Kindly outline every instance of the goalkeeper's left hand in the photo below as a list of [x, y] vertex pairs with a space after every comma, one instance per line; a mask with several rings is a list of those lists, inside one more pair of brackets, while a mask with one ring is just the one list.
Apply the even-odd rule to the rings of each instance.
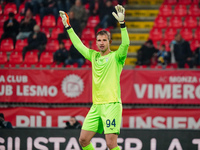
[[124, 21], [125, 17], [125, 8], [122, 6], [118, 4], [119, 5], [115, 6], [115, 8], [117, 12], [117, 14], [114, 12], [112, 12], [112, 14], [120, 24], [124, 24], [125, 20]]
[[68, 14], [63, 11], [59, 11], [60, 15], [60, 16], [62, 19], [63, 24], [65, 27], [66, 28], [71, 27], [69, 20], [69, 16], [67, 15]]

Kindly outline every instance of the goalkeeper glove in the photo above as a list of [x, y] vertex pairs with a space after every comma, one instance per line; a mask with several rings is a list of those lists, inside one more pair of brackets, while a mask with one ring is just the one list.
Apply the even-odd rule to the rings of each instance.
[[117, 14], [114, 12], [112, 12], [112, 14], [120, 24], [124, 24], [125, 20], [124, 22], [125, 14], [125, 8], [122, 6], [118, 4], [119, 5], [115, 6], [115, 8], [117, 12]]
[[60, 15], [60, 16], [62, 19], [63, 24], [65, 27], [66, 28], [71, 27], [70, 23], [69, 22], [69, 16], [67, 15], [68, 14], [63, 11], [59, 11]]

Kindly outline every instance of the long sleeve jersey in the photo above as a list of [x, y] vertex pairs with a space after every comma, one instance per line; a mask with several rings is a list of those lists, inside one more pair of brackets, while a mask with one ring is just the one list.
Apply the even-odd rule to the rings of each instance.
[[83, 44], [79, 38], [75, 33], [72, 28], [68, 29], [67, 31], [69, 35], [72, 42], [78, 51], [87, 59], [91, 61], [92, 65], [92, 98], [93, 104], [103, 104], [107, 103], [120, 102], [121, 104], [121, 98], [120, 79], [120, 75], [122, 71], [127, 55], [129, 44], [130, 43], [128, 33], [126, 27], [122, 28], [121, 27], [122, 42], [118, 49], [118, 50], [110, 52], [110, 53], [104, 56], [101, 56], [100, 52], [90, 49], [83, 45]]

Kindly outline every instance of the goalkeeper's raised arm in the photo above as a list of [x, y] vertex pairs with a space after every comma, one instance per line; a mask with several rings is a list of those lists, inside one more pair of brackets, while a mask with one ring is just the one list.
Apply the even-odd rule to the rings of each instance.
[[89, 48], [88, 48], [82, 43], [80, 39], [76, 34], [70, 24], [70, 22], [69, 17], [66, 12], [63, 11], [59, 11], [60, 15], [60, 16], [62, 19], [63, 24], [65, 27], [74, 46], [86, 59], [90, 59], [90, 52]]
[[130, 42], [127, 30], [125, 26], [125, 9], [120, 5], [119, 5], [115, 6], [115, 7], [117, 14], [114, 12], [112, 13], [113, 15], [116, 19], [120, 23], [121, 31], [122, 42], [118, 50], [117, 49], [117, 53], [118, 55], [120, 60], [121, 58], [122, 62], [125, 61], [125, 60], [127, 56], [128, 49]]

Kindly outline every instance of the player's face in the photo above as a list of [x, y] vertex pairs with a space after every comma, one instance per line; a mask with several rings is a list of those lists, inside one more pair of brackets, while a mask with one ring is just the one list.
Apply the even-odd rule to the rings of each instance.
[[108, 50], [109, 48], [109, 40], [107, 35], [98, 35], [96, 40], [96, 44], [98, 48], [101, 52], [104, 52]]

